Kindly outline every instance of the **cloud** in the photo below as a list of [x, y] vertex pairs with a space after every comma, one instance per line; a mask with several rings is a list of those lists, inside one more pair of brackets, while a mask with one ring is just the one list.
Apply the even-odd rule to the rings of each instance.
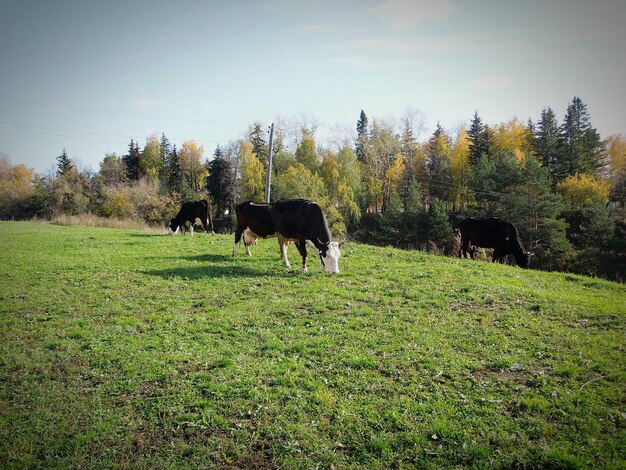
[[441, 0], [434, 2], [430, 0], [387, 0], [372, 9], [372, 12], [380, 18], [380, 19], [394, 28], [406, 30], [414, 28], [420, 24], [425, 22], [445, 19], [451, 15], [457, 9], [452, 0]]
[[482, 91], [486, 91], [490, 92], [502, 90], [511, 88], [513, 81], [511, 76], [507, 75], [497, 75], [493, 76], [477, 77], [470, 81], [470, 85], [471, 87]]

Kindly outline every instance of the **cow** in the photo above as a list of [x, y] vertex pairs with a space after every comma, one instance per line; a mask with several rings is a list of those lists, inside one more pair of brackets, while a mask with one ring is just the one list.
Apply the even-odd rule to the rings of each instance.
[[241, 204], [236, 208], [237, 222], [237, 228], [235, 234], [235, 245], [232, 256], [236, 256], [237, 245], [243, 236], [247, 254], [250, 255], [249, 245], [258, 238], [277, 236], [281, 253], [281, 258], [286, 267], [291, 267], [287, 258], [287, 247], [289, 242], [294, 241], [302, 258], [302, 268], [304, 272], [308, 271], [306, 263], [307, 252], [306, 245], [308, 241], [318, 251], [323, 270], [328, 273], [339, 273], [338, 261], [340, 254], [339, 244], [332, 241], [325, 215], [319, 205], [312, 201], [301, 199], [284, 199], [273, 203], [256, 203], [248, 201]]
[[461, 235], [461, 246], [459, 252], [459, 257], [467, 257], [468, 246], [473, 245], [470, 249], [470, 256], [474, 260], [474, 247], [493, 248], [492, 262], [503, 261], [504, 257], [510, 254], [514, 255], [517, 265], [523, 268], [528, 267], [531, 253], [525, 252], [520, 241], [516, 227], [508, 221], [493, 217], [470, 217], [461, 221], [458, 225]]
[[[277, 231], [273, 224], [271, 216], [271, 204], [267, 203], [258, 203], [250, 201], [246, 201], [238, 205], [235, 210], [237, 223], [235, 234], [235, 244], [233, 250], [233, 257], [237, 255], [237, 247], [243, 237], [244, 244], [246, 249], [246, 255], [251, 257], [250, 245], [255, 243], [258, 238], [277, 237]], [[283, 261], [289, 268], [289, 264], [283, 256]]]
[[200, 219], [201, 224], [206, 232], [214, 233], [211, 211], [211, 206], [206, 199], [201, 201], [189, 202], [183, 203], [178, 213], [170, 222], [168, 226], [169, 233], [174, 234], [180, 229], [183, 234], [185, 233], [187, 221], [191, 223], [190, 230], [191, 236], [193, 236], [193, 225], [196, 219]]

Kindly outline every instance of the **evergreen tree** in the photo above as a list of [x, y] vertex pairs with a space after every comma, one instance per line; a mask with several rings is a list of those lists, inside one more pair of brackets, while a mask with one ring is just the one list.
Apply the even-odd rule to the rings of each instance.
[[442, 250], [446, 254], [450, 253], [454, 247], [454, 235], [453, 230], [448, 221], [448, 217], [441, 201], [436, 197], [431, 203], [428, 210], [426, 238], [430, 246], [434, 245], [438, 250]]
[[558, 123], [555, 114], [552, 109], [549, 107], [542, 109], [541, 116], [534, 133], [534, 150], [543, 165], [547, 170], [553, 185], [557, 183], [557, 176], [558, 166], [561, 149], [561, 140]]
[[615, 222], [610, 218], [608, 209], [601, 203], [594, 203], [583, 209], [580, 231], [575, 238], [577, 253], [573, 268], [577, 272], [591, 276], [606, 275], [613, 277], [617, 273], [624, 275], [624, 264], [617, 262], [620, 258], [611, 256], [611, 252], [617, 245], [617, 240], [615, 236]]
[[405, 159], [406, 162], [410, 162], [413, 160], [415, 153], [417, 144], [415, 138], [413, 134], [413, 129], [411, 123], [408, 119], [403, 119], [403, 131], [401, 137], [401, 153]]
[[123, 160], [126, 165], [127, 178], [132, 181], [138, 180], [140, 175], [140, 161], [141, 153], [138, 145], [132, 138], [129, 145], [129, 149], [127, 154], [123, 156]]
[[484, 137], [485, 127], [476, 110], [474, 116], [470, 124], [470, 127], [467, 132], [467, 137], [469, 141], [469, 161], [471, 165], [475, 165], [480, 159], [482, 155], [486, 153], [484, 142]]
[[66, 175], [71, 172], [74, 166], [72, 160], [68, 156], [64, 148], [62, 154], [56, 158], [57, 162], [57, 176], [62, 176]]
[[411, 178], [408, 185], [404, 201], [404, 207], [406, 212], [413, 213], [417, 213], [423, 210], [424, 206], [422, 200], [422, 191], [420, 185], [415, 178]]
[[486, 124], [484, 131], [481, 137], [482, 153], [483, 154], [490, 158], [497, 154], [500, 149], [496, 143], [495, 133], [493, 129]]
[[207, 181], [207, 191], [211, 196], [216, 207], [216, 215], [221, 216], [227, 208], [232, 213], [232, 207], [234, 203], [236, 194], [236, 190], [234, 174], [231, 167], [230, 162], [223, 157], [223, 153], [218, 145], [215, 153], [216, 157], [208, 163], [207, 167], [209, 174]]
[[160, 139], [159, 151], [161, 163], [160, 168], [159, 180], [166, 186], [168, 186], [169, 171], [170, 165], [169, 159], [171, 155], [172, 150], [172, 146], [170, 142], [167, 138], [163, 132]]
[[264, 166], [266, 166], [268, 159], [267, 144], [263, 136], [263, 132], [260, 123], [254, 123], [252, 132], [250, 134], [250, 141], [252, 144], [252, 149], [253, 153], [257, 156]]
[[224, 151], [223, 151], [218, 143], [214, 152], [214, 157], [217, 158], [223, 158], [224, 156]]
[[357, 131], [357, 138], [355, 146], [355, 152], [359, 161], [364, 162], [366, 161], [366, 149], [368, 138], [368, 119], [364, 111], [361, 109], [360, 117], [357, 123], [356, 129]]
[[566, 237], [566, 224], [564, 220], [558, 218], [565, 207], [560, 196], [552, 192], [548, 170], [540, 165], [539, 161], [534, 158], [527, 158], [524, 166], [519, 173], [519, 179], [511, 185], [509, 191], [512, 197], [506, 198], [506, 212], [502, 215], [515, 224], [526, 249], [534, 252], [534, 258], [531, 262], [534, 267], [552, 270], [562, 270], [566, 269], [572, 254], [572, 247]]
[[426, 164], [428, 176], [428, 189], [431, 198], [438, 198], [442, 201], [451, 199], [448, 194], [451, 192], [451, 163], [450, 159], [451, 153], [451, 149], [450, 140], [438, 122], [437, 126], [426, 146]]
[[173, 192], [182, 193], [182, 184], [184, 180], [177, 150], [176, 145], [172, 145], [170, 150], [167, 155], [167, 162], [168, 162], [166, 170], [167, 174], [167, 181], [169, 190]]
[[571, 175], [579, 173], [587, 173], [595, 175], [602, 168], [602, 161], [603, 143], [597, 130], [591, 126], [590, 117], [586, 106], [579, 97], [575, 97], [568, 107], [560, 131], [563, 148], [556, 166], [556, 176], [559, 181]]

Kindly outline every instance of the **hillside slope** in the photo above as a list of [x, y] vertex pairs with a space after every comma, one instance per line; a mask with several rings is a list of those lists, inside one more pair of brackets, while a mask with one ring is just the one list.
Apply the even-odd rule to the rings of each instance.
[[476, 466], [569, 467], [622, 466], [626, 458], [626, 398], [625, 394], [626, 286], [595, 279], [356, 244], [344, 244], [339, 275], [323, 275], [318, 258], [310, 254], [308, 275], [300, 272], [297, 249], [290, 247], [291, 272], [281, 266], [277, 240], [262, 240], [252, 248], [253, 258], [231, 257], [232, 236], [196, 234], [193, 238], [142, 232], [31, 223], [0, 222], [0, 461], [3, 467], [54, 466], [78, 467], [279, 468], [435, 468]]

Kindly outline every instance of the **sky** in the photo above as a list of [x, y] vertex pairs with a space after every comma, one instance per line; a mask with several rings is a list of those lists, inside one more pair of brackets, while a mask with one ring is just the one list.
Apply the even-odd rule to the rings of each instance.
[[593, 124], [604, 138], [613, 134], [626, 135], [626, 0], [437, 0], [340, 0], [327, 1], [305, 0], [160, 0], [140, 1], [0, 0], [0, 153], [14, 164], [23, 163], [43, 174], [52, 172], [63, 149], [81, 168], [97, 171], [106, 153], [124, 154], [132, 137], [143, 147], [148, 136], [164, 134], [179, 147], [190, 138], [203, 145], [209, 158], [218, 144], [223, 146], [245, 135], [253, 121], [268, 125], [294, 120], [317, 122], [316, 141], [322, 145], [339, 132], [354, 133], [361, 109], [371, 119], [399, 119], [410, 109], [423, 115], [425, 127], [419, 140], [425, 140], [439, 122], [449, 132], [472, 119], [475, 110], [488, 125], [515, 119], [538, 121], [542, 108], [551, 107], [561, 122], [568, 104], [577, 95], [587, 106]]

